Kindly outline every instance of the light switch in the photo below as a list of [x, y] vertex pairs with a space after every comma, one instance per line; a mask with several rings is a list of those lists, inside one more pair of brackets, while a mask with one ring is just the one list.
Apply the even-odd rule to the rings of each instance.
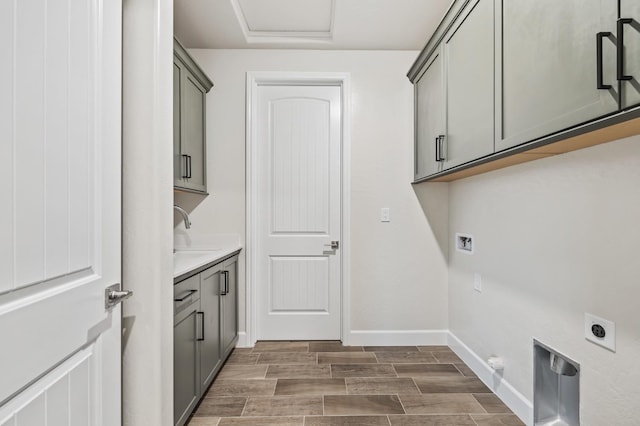
[[480, 274], [478, 273], [474, 273], [474, 290], [478, 292], [482, 292], [482, 279]]
[[390, 222], [390, 209], [388, 208], [382, 208], [381, 211], [381, 222]]

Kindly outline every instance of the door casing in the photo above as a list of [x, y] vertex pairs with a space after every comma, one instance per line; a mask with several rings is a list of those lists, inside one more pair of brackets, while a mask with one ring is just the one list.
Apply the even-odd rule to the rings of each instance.
[[351, 146], [350, 79], [350, 73], [310, 72], [248, 72], [246, 82], [246, 235], [245, 314], [245, 334], [240, 333], [239, 346], [253, 346], [256, 341], [257, 301], [255, 300], [256, 288], [255, 278], [256, 274], [257, 260], [255, 255], [257, 206], [256, 202], [258, 177], [255, 168], [256, 163], [257, 123], [256, 119], [258, 85], [313, 85], [340, 86], [341, 90], [342, 115], [341, 178], [341, 242], [342, 259], [340, 275], [342, 284], [341, 293], [341, 337], [344, 345], [349, 345], [350, 327], [350, 222], [351, 167], [350, 150]]

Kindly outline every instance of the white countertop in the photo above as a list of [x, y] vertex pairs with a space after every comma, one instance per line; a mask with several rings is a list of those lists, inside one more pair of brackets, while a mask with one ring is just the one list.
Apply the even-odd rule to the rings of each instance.
[[239, 235], [231, 234], [192, 235], [185, 231], [174, 234], [174, 246], [176, 251], [173, 256], [174, 278], [211, 263], [221, 260], [242, 248]]

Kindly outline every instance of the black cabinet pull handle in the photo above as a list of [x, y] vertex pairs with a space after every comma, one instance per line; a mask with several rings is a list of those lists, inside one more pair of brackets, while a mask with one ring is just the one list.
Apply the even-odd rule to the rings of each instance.
[[204, 337], [205, 333], [204, 329], [205, 325], [204, 316], [204, 312], [197, 311], [199, 312], [195, 312], [199, 315], [201, 315], [201, 335], [202, 337], [197, 338], [197, 341], [204, 341], [205, 339]]
[[624, 72], [624, 26], [632, 23], [634, 19], [628, 18], [620, 18], [617, 22], [617, 78], [619, 81], [626, 80], [632, 80], [633, 76], [625, 75]]
[[597, 89], [611, 89], [613, 86], [606, 84], [603, 83], [603, 48], [602, 41], [603, 43], [603, 38], [611, 36], [611, 32], [599, 32], [596, 36], [597, 66]]
[[192, 178], [192, 158], [189, 154], [188, 157], [188, 176], [186, 177], [191, 178]]
[[188, 178], [188, 166], [189, 168], [188, 161], [188, 155], [184, 154], [180, 155], [183, 159], [184, 160], [182, 170], [182, 178]]
[[229, 292], [229, 271], [225, 271], [222, 271], [222, 276], [224, 277], [224, 281], [223, 290], [221, 291], [221, 295], [227, 295]]
[[445, 161], [445, 157], [442, 155], [443, 147], [443, 143], [445, 136], [443, 135], [439, 135], [439, 136], [435, 138], [436, 148], [436, 162], [440, 162]]
[[185, 300], [198, 291], [199, 290], [188, 290], [183, 296], [178, 298], [174, 298], [174, 301], [177, 302], [181, 302]]

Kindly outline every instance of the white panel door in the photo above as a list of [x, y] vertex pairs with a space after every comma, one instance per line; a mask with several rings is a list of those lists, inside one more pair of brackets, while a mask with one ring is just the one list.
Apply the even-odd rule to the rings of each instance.
[[0, 353], [0, 425], [117, 425], [121, 424], [120, 345], [120, 308], [105, 309], [105, 288], [120, 281], [121, 269], [120, 183], [121, 179], [121, 2], [117, 0], [3, 0], [0, 4], [0, 138], [0, 196], [4, 202], [0, 214], [0, 335], [2, 342]]
[[340, 86], [258, 85], [256, 173], [258, 177], [256, 236], [256, 281], [258, 312], [257, 325], [257, 338], [261, 340], [340, 340], [341, 310], [340, 249], [331, 249], [331, 241], [339, 242], [341, 230], [341, 91]]

